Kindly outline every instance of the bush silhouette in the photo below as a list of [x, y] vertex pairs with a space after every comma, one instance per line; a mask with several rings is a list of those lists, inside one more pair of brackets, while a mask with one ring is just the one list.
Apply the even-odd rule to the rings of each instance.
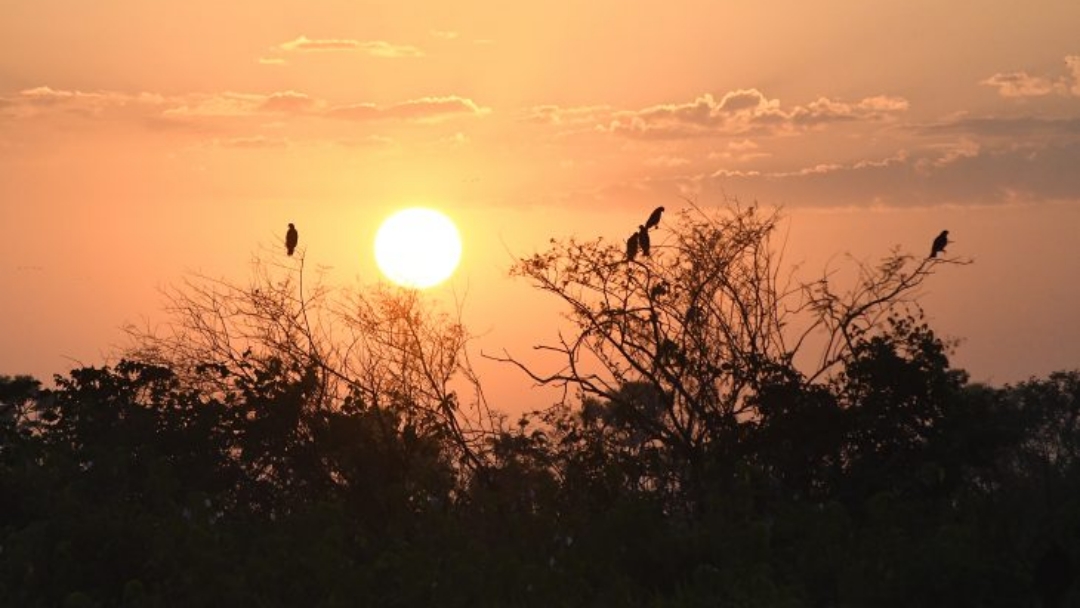
[[528, 606], [753, 606], [1070, 605], [1079, 543], [1080, 372], [1063, 372], [1004, 388], [973, 384], [949, 363], [949, 346], [925, 322], [912, 294], [948, 261], [892, 253], [879, 264], [858, 266], [847, 289], [830, 275], [803, 283], [783, 277], [770, 239], [777, 218], [738, 206], [714, 216], [671, 212], [653, 233], [652, 255], [627, 262], [620, 243], [568, 241], [518, 263], [515, 272], [564, 302], [577, 331], [549, 347], [567, 357], [567, 367], [548, 374], [506, 354], [510, 366], [569, 389], [565, 401], [511, 422], [449, 388], [454, 380], [468, 377], [465, 329], [409, 292], [377, 291], [343, 294], [303, 283], [303, 266], [261, 269], [248, 287], [200, 278], [171, 293], [176, 322], [164, 333], [133, 331], [134, 345], [115, 365], [75, 369], [46, 390], [34, 378], [0, 378], [0, 605]]

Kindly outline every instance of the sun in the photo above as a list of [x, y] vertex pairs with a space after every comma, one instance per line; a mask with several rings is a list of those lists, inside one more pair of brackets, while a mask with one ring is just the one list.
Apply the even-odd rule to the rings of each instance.
[[458, 231], [453, 222], [441, 212], [428, 208], [417, 207], [402, 210], [392, 215], [383, 222], [376, 235], [374, 244], [376, 263], [386, 277], [399, 285], [419, 289], [430, 287], [442, 282], [451, 276], [460, 261], [462, 250], [462, 245]]

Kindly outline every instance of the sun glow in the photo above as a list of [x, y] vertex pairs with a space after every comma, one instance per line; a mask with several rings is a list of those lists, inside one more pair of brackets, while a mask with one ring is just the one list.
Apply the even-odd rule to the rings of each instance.
[[384, 221], [377, 232], [374, 245], [376, 262], [379, 268], [388, 279], [402, 286], [421, 289], [433, 286], [450, 277], [460, 261], [462, 246], [459, 234], [454, 224], [445, 214], [428, 208], [410, 208], [395, 213]]

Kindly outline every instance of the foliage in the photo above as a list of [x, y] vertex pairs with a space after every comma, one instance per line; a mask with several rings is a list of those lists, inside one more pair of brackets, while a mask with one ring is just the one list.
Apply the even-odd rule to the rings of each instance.
[[567, 357], [566, 369], [536, 378], [577, 388], [580, 397], [522, 417], [515, 426], [464, 413], [450, 384], [468, 373], [464, 330], [407, 293], [300, 296], [302, 274], [266, 275], [246, 289], [219, 282], [193, 283], [172, 298], [177, 320], [165, 333], [136, 332], [136, 346], [112, 366], [76, 369], [47, 389], [30, 377], [0, 377], [0, 606], [53, 606], [906, 606], [1075, 605], [1080, 595], [1072, 583], [1080, 534], [1080, 370], [998, 388], [975, 384], [948, 363], [949, 346], [925, 322], [912, 294], [941, 264], [895, 255], [841, 292], [834, 279], [781, 288], [768, 240], [775, 219], [738, 208], [728, 219], [701, 221], [687, 217], [649, 260], [627, 264], [604, 243], [558, 245], [518, 269], [566, 302], [579, 333], [553, 346]]
[[[519, 261], [512, 271], [565, 303], [570, 329], [556, 344], [541, 347], [562, 357], [562, 368], [552, 373], [538, 372], [514, 357], [503, 357], [540, 383], [564, 386], [572, 394], [609, 401], [644, 440], [661, 447], [669, 461], [685, 470], [674, 472], [681, 487], [703, 491], [716, 466], [727, 466], [741, 458], [738, 452], [750, 428], [760, 423], [777, 430], [766, 418], [776, 418], [776, 407], [795, 406], [794, 416], [824, 416], [817, 421], [828, 425], [828, 407], [820, 408], [822, 392], [841, 366], [858, 363], [890, 327], [881, 320], [902, 311], [939, 265], [968, 263], [958, 259], [919, 259], [895, 251], [875, 266], [859, 264], [847, 289], [833, 272], [809, 282], [782, 273], [781, 254], [770, 242], [778, 226], [778, 215], [733, 203], [726, 208], [708, 212], [694, 207], [675, 216], [675, 226], [651, 256], [628, 259], [621, 248], [602, 241], [553, 243], [550, 250]], [[794, 406], [793, 398], [808, 400]]]

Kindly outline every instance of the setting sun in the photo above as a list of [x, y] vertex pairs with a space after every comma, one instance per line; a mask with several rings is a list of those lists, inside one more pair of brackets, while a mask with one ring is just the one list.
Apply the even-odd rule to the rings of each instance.
[[462, 246], [459, 234], [453, 222], [443, 213], [427, 208], [409, 208], [396, 213], [384, 221], [377, 232], [374, 245], [377, 265], [386, 277], [399, 285], [421, 289], [433, 286], [447, 279], [454, 271], [460, 261]]
[[1080, 1], [565, 2], [279, 0], [275, 2], [0, 0], [0, 606], [655, 606], [1080, 606], [1080, 35]]

